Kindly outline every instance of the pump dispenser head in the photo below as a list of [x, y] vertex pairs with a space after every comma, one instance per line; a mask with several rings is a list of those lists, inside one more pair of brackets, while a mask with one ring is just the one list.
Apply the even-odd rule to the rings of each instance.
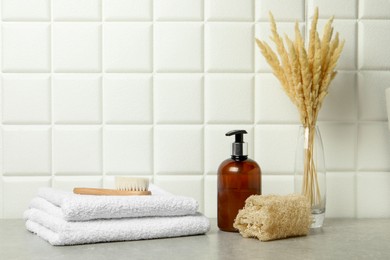
[[247, 159], [248, 158], [247, 151], [248, 150], [247, 145], [248, 144], [244, 142], [243, 134], [247, 134], [246, 130], [233, 130], [226, 133], [226, 136], [230, 136], [235, 135], [235, 141], [236, 142], [232, 143], [232, 159], [235, 160], [242, 161]]

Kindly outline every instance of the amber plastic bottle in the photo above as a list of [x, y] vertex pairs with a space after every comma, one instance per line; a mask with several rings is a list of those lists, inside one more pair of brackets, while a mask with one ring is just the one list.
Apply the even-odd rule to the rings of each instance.
[[228, 136], [235, 135], [235, 141], [232, 146], [232, 157], [222, 162], [218, 170], [218, 226], [221, 231], [236, 232], [238, 231], [233, 227], [234, 220], [239, 210], [243, 208], [245, 204], [245, 200], [252, 195], [261, 195], [261, 170], [259, 166], [255, 161], [248, 158], [247, 153], [247, 144], [243, 142], [243, 134], [248, 133], [244, 130], [234, 130], [225, 134]]

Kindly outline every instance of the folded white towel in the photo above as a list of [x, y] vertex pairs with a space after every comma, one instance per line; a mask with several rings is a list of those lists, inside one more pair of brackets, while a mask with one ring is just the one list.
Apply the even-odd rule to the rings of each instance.
[[203, 234], [207, 232], [210, 227], [209, 220], [199, 213], [195, 215], [188, 216], [168, 217], [156, 217], [130, 218], [103, 220], [95, 220], [79, 222], [68, 222], [63, 219], [49, 214], [39, 209], [32, 208], [23, 213], [26, 220], [26, 228], [46, 240], [53, 245], [70, 245], [91, 243], [115, 241], [137, 240], [194, 235]]
[[53, 216], [59, 218], [66, 220], [63, 213], [61, 208], [53, 204], [42, 198], [38, 197], [32, 199], [29, 205], [29, 208], [37, 209], [43, 211], [48, 214]]
[[[192, 215], [196, 213], [198, 209], [198, 202], [194, 199], [189, 197], [173, 195], [151, 184], [149, 189], [153, 192], [151, 196], [103, 196], [79, 195], [50, 188], [41, 188], [38, 192], [38, 196], [55, 205], [61, 207], [56, 213], [50, 213], [69, 221], [83, 221], [96, 219], [115, 218], [143, 217], [158, 216], [175, 216]], [[42, 200], [33, 200], [30, 206], [41, 209], [48, 205]]]

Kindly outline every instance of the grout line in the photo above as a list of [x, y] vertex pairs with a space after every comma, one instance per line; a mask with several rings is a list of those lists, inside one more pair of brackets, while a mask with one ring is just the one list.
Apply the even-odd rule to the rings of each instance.
[[155, 47], [156, 49], [155, 42], [155, 27], [156, 23], [155, 10], [154, 11], [155, 6], [154, 1], [150, 1], [151, 7], [152, 28], [151, 37], [151, 43], [152, 41], [151, 48], [151, 61], [152, 59], [151, 66], [151, 77], [152, 75], [151, 84], [151, 96], [152, 130], [152, 141], [151, 139], [152, 153], [151, 165], [152, 173], [152, 180], [154, 184], [157, 177], [155, 163], [156, 165], [156, 128], [155, 103], [155, 79], [157, 74], [155, 70]]
[[101, 125], [100, 134], [101, 134], [100, 138], [101, 144], [100, 143], [101, 148], [101, 152], [100, 157], [101, 163], [100, 168], [101, 166], [101, 179], [102, 177], [101, 184], [100, 182], [101, 187], [106, 187], [106, 176], [104, 158], [104, 147], [105, 147], [104, 143], [105, 137], [104, 139], [106, 127], [104, 112], [104, 88], [105, 86], [104, 81], [105, 77], [104, 64], [104, 23], [103, 25], [104, 17], [104, 5], [105, 1], [101, 0], [100, 3], [100, 19], [101, 17], [100, 26], [100, 80], [99, 84], [100, 90], [100, 113]]
[[205, 201], [206, 183], [206, 179], [207, 175], [206, 170], [206, 125], [207, 127], [206, 120], [206, 80], [206, 39], [207, 38], [206, 31], [206, 6], [205, 1], [202, 1], [202, 12], [203, 18], [202, 23], [203, 21], [202, 32], [203, 36], [202, 43], [202, 60], [203, 64], [202, 83], [202, 121], [203, 125], [202, 129], [203, 133], [202, 148], [202, 161], [203, 179], [203, 183], [202, 187], [203, 191], [202, 193], [203, 199], [203, 207], [205, 207]]
[[304, 14], [304, 27], [305, 25], [304, 31], [305, 35], [304, 39], [304, 43], [307, 43], [309, 41], [308, 36], [310, 28], [308, 28], [309, 22], [309, 0], [305, 0], [305, 5], [304, 9], [305, 7]]
[[54, 130], [54, 101], [53, 74], [53, 66], [54, 62], [53, 61], [54, 57], [53, 53], [54, 37], [54, 21], [53, 23], [54, 17], [53, 19], [54, 14], [53, 10], [54, 6], [53, 1], [49, 1], [50, 9], [50, 64], [50, 139], [51, 137], [50, 144], [50, 177], [51, 175], [50, 182], [50, 187], [53, 187], [54, 179], [55, 175], [54, 174], [54, 144], [55, 140], [54, 135], [55, 131]]
[[354, 186], [354, 217], [357, 218], [358, 214], [358, 201], [357, 203], [358, 193], [357, 177], [358, 169], [358, 159], [359, 133], [360, 129], [359, 124], [360, 119], [359, 104], [359, 88], [360, 60], [359, 56], [360, 40], [359, 25], [360, 17], [359, 12], [360, 14], [360, 6], [361, 0], [356, 0], [356, 12], [357, 12], [356, 16], [357, 18], [355, 27], [356, 33], [355, 44], [355, 52], [354, 54], [356, 58], [356, 62], [355, 66], [357, 70], [356, 73], [355, 84], [355, 96], [356, 118], [355, 126], [356, 134], [355, 139], [354, 160], [354, 164], [355, 170], [353, 188]]
[[[253, 20], [252, 21], [253, 25], [252, 26], [252, 125], [251, 123], [252, 129], [252, 144], [248, 143], [248, 157], [253, 160], [256, 161], [256, 148], [255, 150], [257, 140], [256, 135], [256, 124], [257, 126], [256, 120], [257, 116], [256, 95], [257, 91], [256, 84], [257, 80], [256, 79], [258, 75], [256, 73], [256, 60], [257, 54], [256, 56], [257, 47], [255, 42], [256, 34], [256, 23], [257, 25], [256, 16], [256, 10], [257, 2], [258, 1], [254, 0], [252, 2], [252, 16]], [[249, 155], [251, 150], [252, 150], [252, 152], [251, 156]], [[260, 162], [258, 162], [260, 166], [261, 168]], [[262, 182], [260, 184], [262, 187]], [[251, 145], [252, 147], [249, 146]]]
[[[3, 27], [1, 23], [0, 30], [0, 102], [0, 126], [1, 124], [0, 131], [0, 219], [4, 218], [4, 198], [3, 171], [3, 155], [4, 151], [3, 140], [3, 72], [3, 60], [2, 56], [3, 34]], [[0, 4], [0, 20], [2, 23], [2, 4]]]
[[[242, 74], [253, 74], [257, 75], [262, 74], [272, 74], [272, 71], [261, 70], [261, 71], [252, 72], [250, 71], [213, 71], [205, 72], [205, 74], [210, 74], [215, 75], [222, 74], [233, 74], [237, 75]], [[389, 68], [384, 67], [382, 68], [373, 68], [351, 69], [338, 69], [339, 72], [389, 72]], [[53, 74], [58, 75], [67, 75], [76, 74], [74, 75], [80, 74], [84, 75], [99, 74], [103, 74], [100, 72], [82, 72], [70, 71], [68, 72], [53, 72]], [[182, 71], [178, 72], [174, 71], [166, 71], [164, 72], [158, 72], [158, 74], [168, 75], [171, 74], [203, 74], [202, 72], [188, 71]], [[138, 72], [133, 71], [131, 72], [121, 72], [105, 72], [104, 74], [112, 75], [141, 74], [150, 74], [153, 72], [146, 72], [142, 71]], [[42, 74], [50, 74], [50, 72], [30, 72], [22, 71], [20, 72], [4, 72], [1, 74], [6, 75], [29, 74], [33, 74], [37, 75]]]

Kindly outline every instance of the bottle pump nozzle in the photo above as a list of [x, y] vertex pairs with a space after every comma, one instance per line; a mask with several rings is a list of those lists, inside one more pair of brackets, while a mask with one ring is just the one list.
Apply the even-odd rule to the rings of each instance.
[[235, 135], [235, 141], [236, 142], [232, 143], [232, 156], [231, 156], [233, 160], [237, 160], [242, 161], [247, 159], [248, 158], [247, 153], [247, 143], [244, 142], [243, 134], [247, 134], [246, 130], [233, 130], [226, 133], [226, 137], [227, 136]]

